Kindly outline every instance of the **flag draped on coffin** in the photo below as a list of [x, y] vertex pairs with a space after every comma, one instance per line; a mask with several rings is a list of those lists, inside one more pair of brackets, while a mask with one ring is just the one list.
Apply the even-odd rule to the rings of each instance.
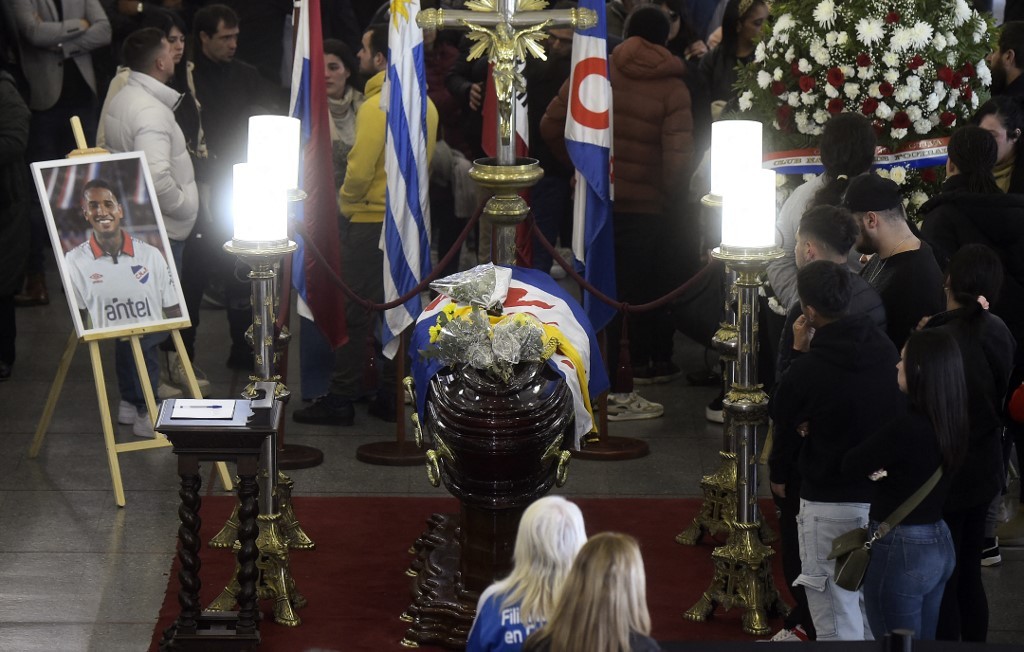
[[[423, 35], [415, 20], [420, 8], [419, 0], [391, 0], [389, 34], [387, 117], [387, 131], [385, 153], [385, 167], [387, 182], [386, 212], [381, 244], [384, 255], [384, 279], [385, 301], [392, 301], [406, 294], [430, 273], [430, 220], [428, 192], [427, 127], [426, 121], [427, 109]], [[400, 334], [413, 323], [422, 310], [421, 298], [417, 294], [401, 305], [385, 312], [382, 339], [384, 355], [392, 359], [398, 348]]]
[[[512, 266], [510, 283], [502, 305], [502, 315], [528, 313], [547, 325], [555, 327], [564, 337], [565, 346], [548, 359], [548, 364], [565, 380], [574, 399], [575, 431], [575, 447], [579, 448], [581, 437], [596, 430], [591, 400], [610, 388], [609, 381], [591, 323], [577, 302], [547, 272]], [[430, 347], [430, 328], [436, 324], [438, 315], [453, 299], [441, 293], [424, 311], [417, 322], [411, 338], [410, 355], [412, 359], [412, 373], [415, 386], [423, 389], [416, 392], [416, 408], [422, 423], [426, 423], [425, 414], [427, 390], [430, 380], [445, 366], [438, 358], [424, 358], [420, 353]]]
[[[612, 171], [612, 99], [607, 60], [607, 28], [604, 2], [599, 0], [580, 0], [579, 7], [594, 10], [598, 17], [598, 24], [590, 29], [578, 31], [574, 36], [573, 43], [569, 106], [565, 131], [566, 147], [577, 171], [574, 211], [573, 250], [575, 257], [584, 265], [584, 276], [589, 283], [609, 297], [615, 297], [615, 262], [612, 217], [613, 184]], [[614, 315], [616, 311], [586, 292], [584, 296], [584, 308], [595, 329], [603, 329]]]
[[337, 198], [334, 185], [328, 106], [325, 84], [322, 39], [320, 24], [320, 0], [303, 0], [299, 13], [293, 70], [290, 115], [301, 120], [301, 140], [302, 144], [301, 171], [302, 187], [309, 197], [300, 205], [298, 219], [303, 223], [305, 234], [315, 243], [329, 267], [322, 265], [313, 255], [303, 237], [296, 232], [295, 239], [300, 248], [294, 253], [292, 273], [293, 285], [299, 295], [299, 313], [313, 319], [332, 347], [338, 347], [347, 341], [344, 294], [331, 278], [330, 270], [341, 270]]

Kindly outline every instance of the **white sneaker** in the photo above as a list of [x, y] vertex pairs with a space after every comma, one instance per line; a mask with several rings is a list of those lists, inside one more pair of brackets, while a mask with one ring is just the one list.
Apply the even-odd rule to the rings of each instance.
[[136, 406], [126, 401], [121, 400], [118, 406], [117, 423], [123, 425], [130, 425], [134, 424], [138, 414]]
[[[181, 389], [188, 392], [188, 380], [182, 359], [176, 352], [168, 352], [167, 358], [169, 379], [172, 384]], [[193, 363], [193, 369], [201, 395], [205, 397], [209, 395], [211, 385], [204, 372]]]
[[651, 419], [663, 416], [664, 410], [663, 405], [646, 400], [636, 392], [629, 393], [609, 393], [607, 404], [607, 417], [609, 421], [621, 421]]
[[172, 385], [161, 380], [159, 385], [157, 388], [157, 397], [160, 401], [179, 398], [183, 397], [184, 395], [181, 389], [174, 385]]
[[139, 412], [133, 423], [133, 432], [134, 436], [144, 438], [155, 439], [157, 435], [154, 429], [153, 424], [148, 413]]

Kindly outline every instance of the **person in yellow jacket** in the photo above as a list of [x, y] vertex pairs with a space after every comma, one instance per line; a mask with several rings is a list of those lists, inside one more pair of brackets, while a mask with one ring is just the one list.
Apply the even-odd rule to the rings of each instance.
[[[362, 47], [358, 54], [361, 73], [369, 77], [365, 87], [365, 101], [356, 115], [356, 138], [348, 157], [345, 180], [339, 192], [340, 228], [343, 278], [357, 295], [378, 303], [384, 302], [383, 273], [383, 255], [378, 246], [385, 216], [386, 196], [385, 150], [387, 125], [386, 112], [381, 105], [381, 92], [387, 71], [388, 25], [382, 23], [369, 26], [362, 37]], [[301, 423], [348, 426], [354, 423], [354, 402], [364, 398], [372, 398], [368, 413], [386, 421], [395, 421], [394, 368], [389, 360], [383, 360], [378, 388], [363, 387], [367, 336], [378, 329], [380, 314], [372, 314], [354, 302], [349, 302], [346, 314], [349, 342], [335, 351], [335, 366], [328, 393], [309, 406], [293, 413], [294, 420]], [[427, 148], [428, 164], [433, 155], [437, 132], [438, 114], [434, 104], [427, 98]]]

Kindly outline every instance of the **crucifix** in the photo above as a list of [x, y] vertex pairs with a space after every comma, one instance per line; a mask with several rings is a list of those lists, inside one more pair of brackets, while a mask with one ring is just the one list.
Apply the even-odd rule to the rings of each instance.
[[468, 38], [474, 42], [467, 59], [473, 60], [486, 54], [492, 66], [497, 102], [497, 158], [476, 160], [469, 174], [478, 184], [494, 193], [483, 210], [484, 221], [495, 227], [492, 260], [495, 264], [511, 266], [516, 260], [515, 239], [516, 226], [526, 218], [530, 208], [518, 193], [536, 183], [544, 174], [536, 160], [517, 158], [515, 145], [516, 93], [526, 93], [526, 81], [518, 68], [528, 55], [546, 59], [542, 42], [547, 36], [543, 31], [548, 28], [570, 26], [576, 29], [586, 29], [597, 25], [597, 15], [591, 9], [545, 10], [547, 0], [470, 0], [465, 5], [469, 10], [427, 9], [417, 14], [417, 25], [424, 29], [464, 28], [469, 30]]

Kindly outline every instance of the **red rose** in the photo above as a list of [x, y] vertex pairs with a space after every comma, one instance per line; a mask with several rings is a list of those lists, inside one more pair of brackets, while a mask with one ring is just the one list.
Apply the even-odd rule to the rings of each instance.
[[864, 115], [872, 115], [877, 110], [879, 103], [875, 98], [869, 98], [864, 101], [862, 105], [861, 110]]
[[870, 56], [863, 52], [858, 55], [856, 59], [856, 63], [858, 67], [869, 67], [872, 62]]
[[770, 91], [773, 95], [778, 96], [785, 92], [786, 88], [785, 84], [780, 81], [773, 81], [770, 86]]
[[799, 82], [799, 86], [802, 92], [806, 93], [811, 91], [815, 86], [815, 79], [810, 76], [806, 75], [800, 77]]
[[879, 91], [883, 97], [888, 97], [892, 96], [894, 92], [894, 88], [891, 83], [884, 81], [879, 85]]
[[892, 127], [899, 129], [908, 129], [911, 125], [911, 121], [907, 113], [900, 110], [899, 112], [895, 113], [892, 120]]
[[939, 117], [941, 125], [945, 127], [950, 127], [956, 121], [957, 117], [954, 113], [947, 111], [941, 113]]
[[841, 69], [837, 67], [832, 67], [827, 73], [827, 82], [834, 87], [839, 88], [843, 85], [845, 78]]
[[971, 100], [973, 94], [973, 90], [969, 85], [965, 83], [961, 88], [961, 94], [963, 99], [969, 101]]
[[936, 76], [937, 78], [948, 86], [953, 86], [955, 74], [951, 68], [947, 66], [943, 66], [937, 71]]
[[842, 113], [844, 109], [844, 105], [843, 100], [838, 98], [834, 98], [828, 101], [827, 107], [827, 111], [832, 114]]
[[934, 183], [937, 179], [937, 175], [934, 168], [926, 168], [921, 171], [920, 176], [922, 180], [927, 183]]
[[789, 132], [792, 119], [793, 108], [787, 104], [784, 104], [777, 109], [777, 121], [782, 129]]
[[961, 67], [956, 73], [957, 76], [963, 78], [968, 78], [969, 79], [975, 77], [975, 68], [970, 62], [966, 62]]
[[799, 61], [795, 58], [791, 63], [791, 73], [793, 77], [798, 77], [802, 74], [799, 68]]
[[885, 17], [885, 22], [888, 24], [893, 24], [898, 23], [901, 17], [899, 13], [895, 11], [890, 11]]
[[909, 61], [907, 65], [910, 70], [916, 70], [925, 64], [925, 60], [919, 55], [914, 55], [914, 57]]

